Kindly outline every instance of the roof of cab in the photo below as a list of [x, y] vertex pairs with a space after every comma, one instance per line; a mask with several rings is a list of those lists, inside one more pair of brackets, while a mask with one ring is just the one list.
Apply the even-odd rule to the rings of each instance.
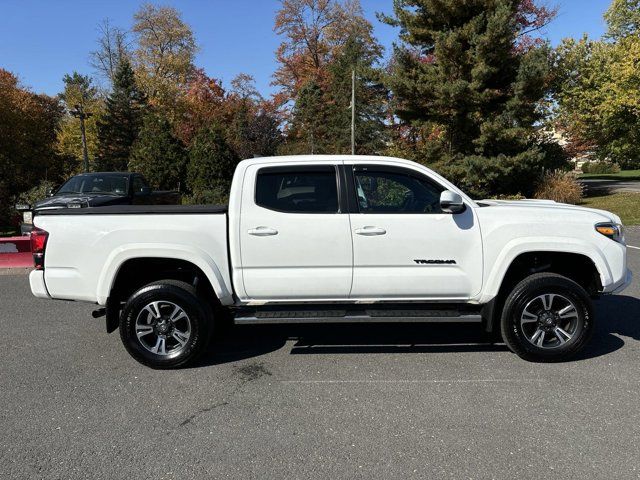
[[403, 163], [416, 163], [414, 161], [393, 157], [370, 155], [292, 155], [282, 156], [260, 157], [246, 159], [241, 163], [254, 164], [282, 162], [294, 161], [299, 162], [315, 162], [330, 161], [334, 162], [338, 160], [351, 161], [389, 161]]

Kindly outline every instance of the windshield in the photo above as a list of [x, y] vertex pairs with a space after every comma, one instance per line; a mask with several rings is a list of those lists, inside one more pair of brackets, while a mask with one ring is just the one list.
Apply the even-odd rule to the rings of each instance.
[[127, 185], [128, 175], [103, 175], [98, 174], [94, 175], [81, 175], [73, 177], [63, 184], [55, 195], [78, 193], [83, 193], [87, 194], [92, 193], [102, 193], [118, 195], [126, 195], [127, 189]]

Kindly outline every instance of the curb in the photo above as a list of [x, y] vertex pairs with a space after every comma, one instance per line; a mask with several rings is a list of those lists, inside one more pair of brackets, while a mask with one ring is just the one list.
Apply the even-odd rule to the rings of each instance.
[[25, 268], [33, 266], [33, 261], [30, 250], [30, 237], [24, 236], [15, 236], [13, 237], [4, 237], [0, 238], [0, 269], [9, 268]]

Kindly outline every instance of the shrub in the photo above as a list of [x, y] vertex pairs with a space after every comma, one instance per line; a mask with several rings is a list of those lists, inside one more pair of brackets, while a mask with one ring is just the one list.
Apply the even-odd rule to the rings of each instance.
[[182, 197], [182, 204], [189, 205], [204, 205], [209, 204], [220, 205], [228, 203], [229, 196], [229, 192], [228, 188], [216, 186], [210, 189], [194, 191], [191, 195], [186, 195]]
[[526, 197], [519, 193], [515, 193], [517, 194], [503, 194], [497, 195], [491, 198], [498, 200], [521, 200], [526, 199]]
[[586, 161], [582, 166], [582, 173], [599, 174], [614, 174], [620, 172], [620, 167], [617, 163], [613, 162], [597, 161]]
[[27, 204], [32, 206], [36, 202], [45, 199], [54, 188], [54, 183], [50, 181], [44, 180], [36, 186], [29, 190], [18, 195], [15, 200], [14, 204]]
[[569, 172], [558, 170], [555, 171], [547, 172], [543, 177], [534, 195], [534, 198], [541, 199], [548, 199], [563, 203], [576, 204], [583, 198], [583, 186], [577, 181], [576, 176], [573, 172]]

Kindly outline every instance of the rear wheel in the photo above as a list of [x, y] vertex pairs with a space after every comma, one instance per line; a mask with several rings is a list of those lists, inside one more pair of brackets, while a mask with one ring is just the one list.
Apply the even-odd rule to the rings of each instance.
[[198, 297], [194, 288], [187, 283], [173, 280], [162, 280], [145, 286], [134, 293], [125, 304], [120, 319], [120, 331], [122, 342], [129, 353], [139, 362], [150, 367], [160, 369], [181, 367], [196, 359], [207, 346], [212, 331], [213, 315], [210, 305]]
[[518, 283], [506, 300], [501, 319], [501, 331], [504, 341], [511, 350], [522, 358], [531, 361], [561, 361], [569, 358], [579, 352], [588, 342], [593, 332], [593, 317], [591, 301], [586, 291], [574, 281], [560, 275], [549, 273], [538, 273], [530, 276]]

